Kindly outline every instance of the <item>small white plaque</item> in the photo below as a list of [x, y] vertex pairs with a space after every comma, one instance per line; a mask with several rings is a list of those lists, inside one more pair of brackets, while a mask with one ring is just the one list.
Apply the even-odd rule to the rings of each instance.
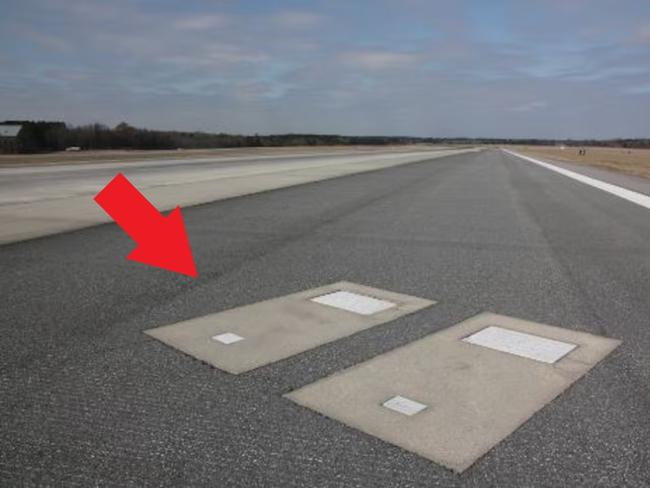
[[391, 398], [383, 403], [382, 406], [389, 409], [408, 416], [412, 416], [427, 408], [427, 405], [418, 402], [398, 395]]
[[313, 298], [311, 300], [317, 303], [345, 310], [351, 312], [363, 315], [371, 315], [388, 309], [396, 306], [395, 303], [390, 302], [359, 294], [343, 291], [338, 291]]
[[219, 342], [223, 344], [228, 345], [244, 340], [244, 338], [234, 333], [226, 333], [220, 334], [212, 337], [213, 340]]
[[574, 344], [568, 343], [494, 326], [489, 326], [463, 339], [463, 341], [473, 344], [508, 353], [542, 362], [551, 364], [556, 362], [578, 346]]

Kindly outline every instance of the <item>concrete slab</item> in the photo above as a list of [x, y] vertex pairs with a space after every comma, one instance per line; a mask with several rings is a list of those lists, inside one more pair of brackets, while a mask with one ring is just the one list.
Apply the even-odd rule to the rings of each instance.
[[398, 395], [391, 398], [382, 404], [382, 406], [389, 409], [404, 415], [411, 416], [416, 414], [423, 410], [427, 407], [426, 405], [416, 401]]
[[[343, 423], [441, 464], [457, 472], [462, 472], [499, 442], [504, 439], [617, 347], [621, 341], [489, 313], [484, 313], [456, 325], [284, 395], [295, 402]], [[578, 346], [554, 363], [547, 363], [468, 343], [462, 339], [491, 326], [532, 335]], [[387, 400], [396, 396], [415, 401], [427, 407], [411, 415], [397, 415], [393, 409], [385, 408]]]
[[233, 344], [242, 340], [244, 340], [244, 338], [238, 335], [233, 333], [228, 332], [221, 334], [215, 335], [212, 339], [226, 345]]
[[554, 363], [567, 354], [577, 346], [566, 342], [557, 341], [535, 335], [510, 330], [495, 326], [489, 326], [463, 339], [466, 342], [477, 345], [547, 363]]
[[216, 161], [214, 166], [207, 165], [196, 172], [182, 165], [161, 173], [161, 168], [132, 174], [133, 163], [113, 165], [115, 172], [106, 173], [106, 164], [99, 165], [97, 172], [87, 171], [92, 165], [63, 168], [64, 178], [56, 166], [36, 169], [42, 174], [31, 184], [22, 183], [16, 172], [24, 172], [25, 168], [0, 168], [0, 244], [13, 242], [91, 226], [111, 221], [91, 198], [121, 169], [160, 211], [166, 212], [179, 206], [184, 207], [353, 174], [475, 151], [479, 149], [455, 149], [453, 150], [415, 151], [379, 154], [351, 155], [336, 155], [287, 161], [281, 159], [254, 164], [222, 167], [222, 160]]
[[[411, 313], [434, 304], [433, 301], [346, 282], [341, 282], [178, 323], [144, 331], [149, 335], [192, 356], [227, 372], [238, 374], [285, 358]], [[376, 301], [389, 302], [395, 305], [366, 315], [317, 303], [312, 299], [337, 292], [344, 292], [363, 296]]]
[[384, 310], [394, 307], [395, 303], [345, 291], [338, 291], [313, 298], [312, 301], [321, 304], [364, 315], [371, 315]]

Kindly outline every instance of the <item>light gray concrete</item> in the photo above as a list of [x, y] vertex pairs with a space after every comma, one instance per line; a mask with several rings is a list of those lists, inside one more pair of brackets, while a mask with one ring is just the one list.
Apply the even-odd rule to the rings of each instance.
[[188, 206], [357, 173], [472, 151], [466, 150], [411, 151], [363, 154], [273, 157], [217, 158], [186, 160], [171, 160], [122, 163], [99, 163], [38, 167], [0, 168], [0, 244], [22, 240], [85, 227], [109, 221], [108, 217], [91, 198], [121, 170], [161, 211], [173, 209], [177, 206]]
[[[147, 334], [194, 357], [225, 371], [237, 374], [280, 360], [371, 327], [387, 322], [427, 307], [436, 302], [346, 282], [339, 282], [333, 284], [229, 310], [170, 325], [147, 330]], [[368, 315], [348, 311], [315, 302], [313, 298], [337, 291], [345, 291], [395, 303], [393, 307]], [[227, 335], [227, 343], [232, 333], [243, 338], [227, 344], [218, 338]]]
[[[457, 471], [462, 472], [578, 379], [619, 345], [621, 341], [489, 313], [483, 313], [461, 323], [299, 389], [286, 395], [292, 401]], [[548, 364], [509, 353], [467, 343], [463, 339], [478, 331], [494, 325], [507, 329], [574, 344], [578, 346], [554, 364]], [[383, 405], [396, 395], [428, 406], [412, 416], [392, 411]], [[543, 450], [543, 440], [539, 444]]]

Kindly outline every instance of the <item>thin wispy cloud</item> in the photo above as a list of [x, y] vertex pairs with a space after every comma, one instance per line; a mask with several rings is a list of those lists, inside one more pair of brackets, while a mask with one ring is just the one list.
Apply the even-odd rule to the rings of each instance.
[[416, 62], [416, 56], [411, 54], [386, 51], [357, 51], [355, 52], [345, 53], [341, 55], [340, 59], [349, 66], [366, 68], [371, 69], [392, 69], [406, 66]]
[[509, 109], [514, 112], [529, 112], [544, 109], [548, 106], [547, 102], [543, 101], [532, 101], [522, 104], [513, 107]]
[[650, 94], [650, 83], [646, 83], [634, 86], [626, 87], [622, 90], [623, 93], [628, 94], [634, 95], [637, 94]]
[[291, 28], [307, 28], [312, 27], [319, 23], [323, 20], [323, 16], [309, 12], [299, 11], [282, 11], [271, 15], [271, 21], [282, 27]]
[[188, 16], [182, 17], [174, 21], [172, 25], [176, 28], [185, 31], [201, 31], [220, 28], [224, 27], [229, 21], [228, 17], [221, 15], [195, 15], [193, 16]]
[[650, 22], [646, 24], [641, 26], [640, 26], [633, 37], [633, 41], [640, 43], [646, 43], [650, 44]]

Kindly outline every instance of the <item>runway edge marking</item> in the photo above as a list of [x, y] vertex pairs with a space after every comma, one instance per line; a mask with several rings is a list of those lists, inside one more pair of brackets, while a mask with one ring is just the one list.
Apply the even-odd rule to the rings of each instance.
[[522, 155], [513, 151], [502, 149], [505, 152], [509, 154], [539, 165], [585, 184], [592, 186], [646, 208], [650, 210], [650, 196], [630, 190], [593, 178], [565, 169], [544, 162], [531, 157]]

